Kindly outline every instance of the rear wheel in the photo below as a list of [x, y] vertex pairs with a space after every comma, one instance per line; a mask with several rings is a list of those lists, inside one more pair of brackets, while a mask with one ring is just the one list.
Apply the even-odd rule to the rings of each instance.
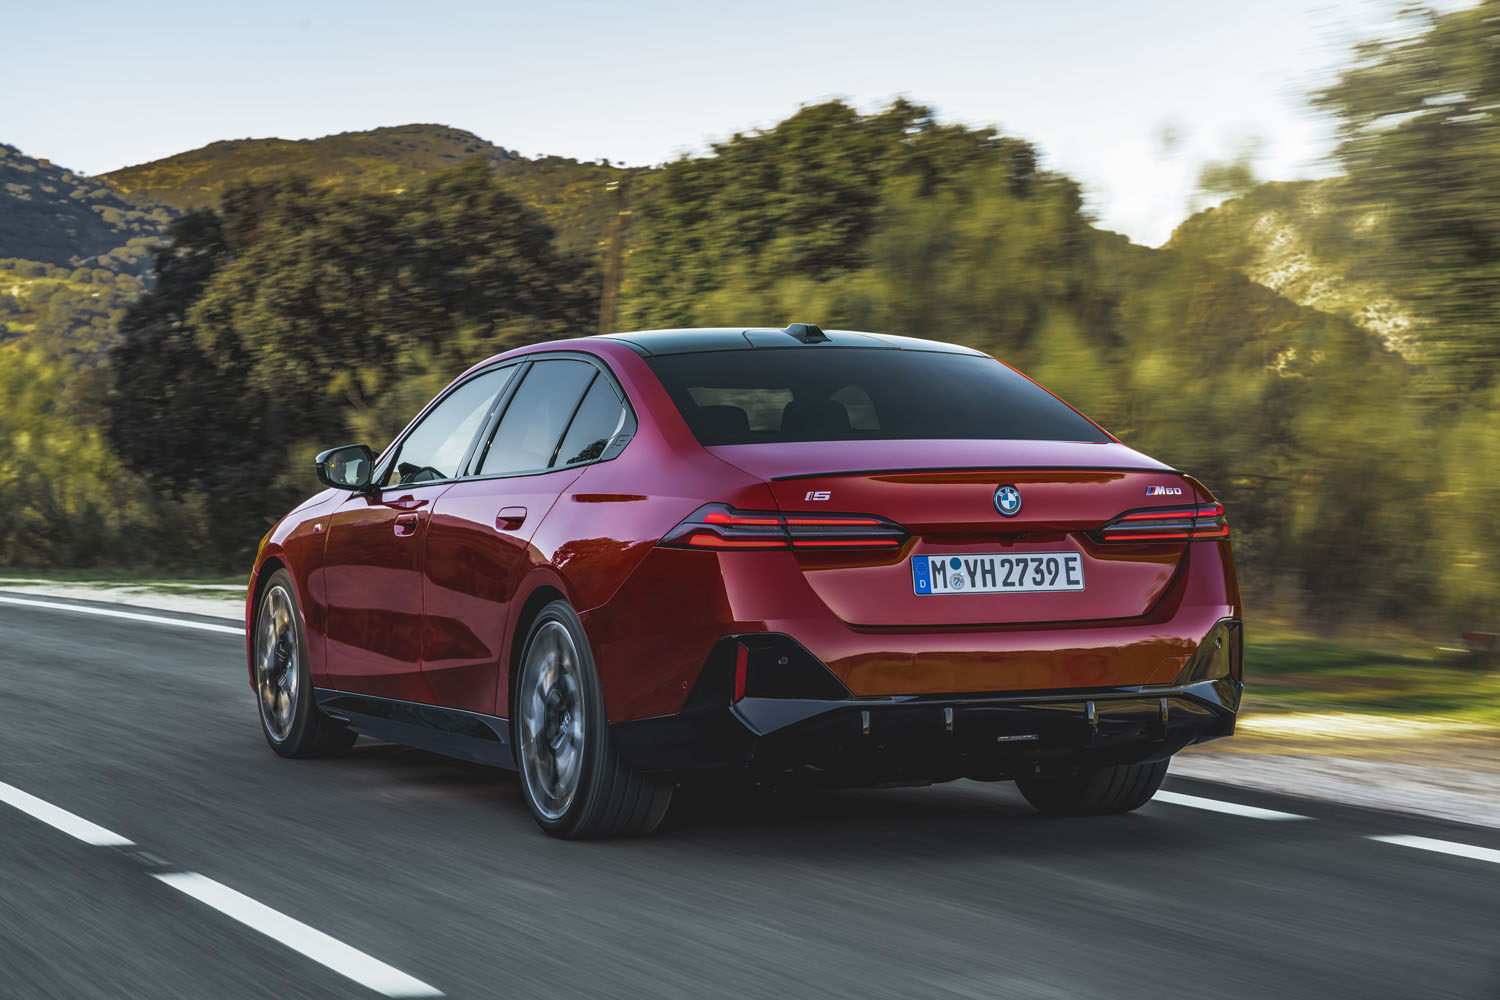
[[651, 834], [660, 824], [672, 799], [673, 787], [634, 772], [618, 755], [611, 744], [603, 697], [591, 651], [578, 618], [566, 601], [558, 600], [544, 607], [533, 623], [526, 641], [512, 713], [517, 759], [526, 801], [540, 827], [550, 835], [568, 838], [599, 838]]
[[258, 604], [254, 620], [254, 663], [257, 698], [263, 732], [270, 747], [283, 757], [301, 757], [334, 754], [350, 748], [358, 736], [319, 712], [315, 704], [307, 658], [303, 621], [289, 573], [279, 569], [270, 576]]
[[1157, 791], [1167, 771], [1168, 761], [1149, 763], [1108, 765], [1061, 776], [1018, 778], [1016, 784], [1023, 795], [1032, 806], [1044, 814], [1073, 816], [1115, 814], [1132, 811], [1148, 802]]

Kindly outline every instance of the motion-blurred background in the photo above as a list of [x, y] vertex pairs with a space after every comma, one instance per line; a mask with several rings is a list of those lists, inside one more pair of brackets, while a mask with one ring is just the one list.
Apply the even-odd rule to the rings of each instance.
[[[314, 489], [311, 454], [347, 440], [382, 446], [434, 392], [471, 363], [511, 346], [605, 329], [804, 322], [954, 341], [989, 351], [1037, 378], [1134, 446], [1198, 476], [1227, 503], [1246, 603], [1252, 711], [1282, 711], [1310, 721], [1259, 730], [1277, 745], [1329, 736], [1411, 744], [1486, 732], [1500, 720], [1500, 683], [1490, 649], [1500, 610], [1500, 2], [1432, 10], [1369, 4], [1270, 3], [1231, 13], [1197, 3], [1115, 5], [870, 4], [728, 12], [660, 3], [624, 10], [578, 3], [557, 10], [274, 3], [232, 16], [181, 8], [159, 22], [115, 5], [10, 14], [0, 156], [0, 566], [9, 580], [238, 578], [271, 520]], [[588, 156], [517, 152], [502, 143], [550, 141]], [[295, 138], [234, 138], [256, 127]], [[399, 124], [406, 111], [444, 124]]]

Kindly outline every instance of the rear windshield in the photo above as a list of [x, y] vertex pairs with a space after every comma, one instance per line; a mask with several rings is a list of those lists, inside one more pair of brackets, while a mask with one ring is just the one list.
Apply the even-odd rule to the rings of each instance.
[[881, 349], [807, 347], [680, 354], [645, 358], [704, 446], [797, 441], [915, 439], [1023, 439], [1101, 442], [1108, 440], [1095, 426], [1037, 385], [990, 358], [973, 355]]

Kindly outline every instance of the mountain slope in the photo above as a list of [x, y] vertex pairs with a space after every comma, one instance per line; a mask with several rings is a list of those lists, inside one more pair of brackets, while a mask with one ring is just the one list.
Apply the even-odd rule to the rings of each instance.
[[51, 161], [27, 156], [15, 147], [0, 143], [0, 259], [19, 258], [68, 268], [87, 263], [126, 273], [141, 273], [150, 262], [146, 247], [160, 237], [172, 213], [156, 205], [138, 206], [126, 202], [105, 182], [52, 165]]
[[555, 157], [528, 159], [461, 129], [435, 124], [413, 124], [337, 134], [309, 140], [253, 139], [222, 141], [162, 159], [109, 172], [100, 176], [130, 200], [155, 201], [180, 209], [216, 206], [225, 189], [239, 183], [303, 175], [318, 185], [346, 185], [369, 190], [396, 190], [476, 156], [483, 157], [514, 196], [541, 212], [565, 249], [594, 252], [604, 237], [612, 212], [608, 183], [629, 176], [638, 196], [649, 188], [649, 171]]
[[241, 182], [274, 179], [294, 174], [319, 182], [382, 189], [398, 187], [411, 178], [451, 167], [474, 155], [482, 156], [497, 164], [518, 155], [462, 130], [439, 125], [418, 124], [342, 133], [308, 140], [289, 140], [277, 138], [226, 140], [147, 163], [129, 166], [100, 176], [122, 194], [150, 199], [180, 209], [216, 206], [225, 188]]

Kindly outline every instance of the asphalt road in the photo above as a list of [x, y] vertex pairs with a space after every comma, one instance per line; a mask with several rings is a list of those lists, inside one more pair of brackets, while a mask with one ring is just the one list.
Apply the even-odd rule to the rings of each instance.
[[[698, 801], [655, 839], [567, 844], [543, 837], [525, 811], [514, 776], [363, 740], [345, 760], [283, 761], [263, 745], [238, 636], [0, 602], [0, 800], [0, 896], [0, 998], [374, 997], [413, 982], [452, 997], [1402, 997], [1500, 997], [1500, 832], [1170, 779], [1166, 788], [1198, 802], [1154, 802], [1131, 816], [1078, 820], [1040, 819], [1007, 784], [828, 793], [747, 793]], [[188, 871], [262, 904], [242, 923], [152, 876]], [[115, 833], [133, 847], [93, 846], [67, 834], [68, 817], [39, 820], [17, 790]], [[1412, 835], [1475, 849], [1468, 858], [1370, 839]], [[1205, 810], [1200, 800], [1301, 814], [1292, 820]], [[344, 946], [357, 973], [376, 967], [376, 990], [334, 970]], [[290, 918], [308, 926], [279, 931], [293, 948], [258, 931]]]

